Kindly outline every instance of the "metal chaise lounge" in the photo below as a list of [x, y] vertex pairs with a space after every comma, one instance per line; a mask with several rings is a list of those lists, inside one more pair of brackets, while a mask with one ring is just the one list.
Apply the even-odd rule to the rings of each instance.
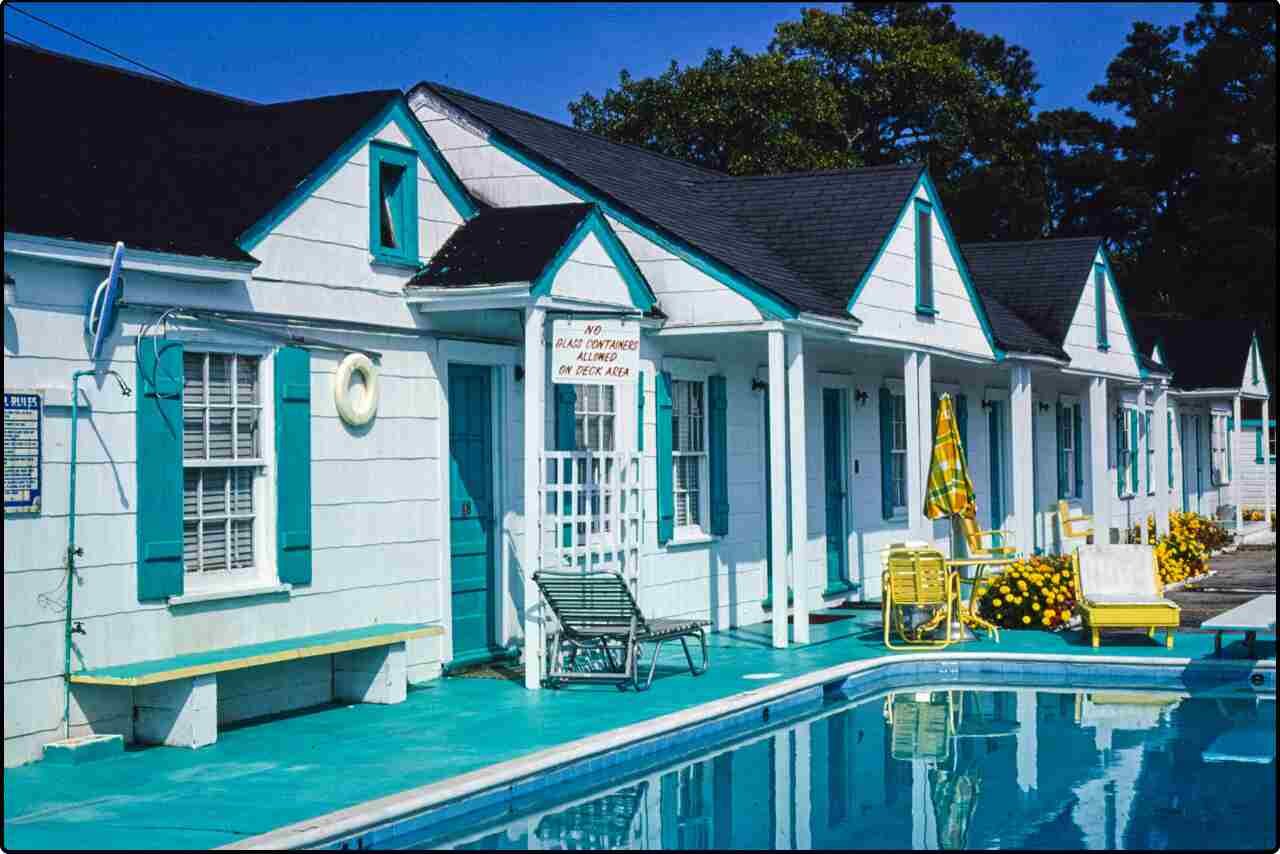
[[[651, 686], [662, 645], [669, 641], [680, 640], [691, 673], [696, 676], [705, 672], [709, 665], [705, 629], [710, 621], [682, 619], [649, 619], [642, 614], [624, 578], [618, 573], [610, 571], [591, 572], [538, 572], [533, 576], [543, 598], [555, 616], [559, 627], [548, 639], [544, 685], [553, 688], [571, 681], [613, 683], [622, 691], [630, 684], [639, 692]], [[641, 674], [641, 647], [645, 644], [655, 644], [646, 674]], [[701, 648], [702, 663], [696, 666], [687, 643], [689, 638], [697, 638]]]

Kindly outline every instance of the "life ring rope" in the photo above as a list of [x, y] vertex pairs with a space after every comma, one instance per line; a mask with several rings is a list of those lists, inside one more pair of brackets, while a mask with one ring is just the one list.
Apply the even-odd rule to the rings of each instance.
[[[340, 418], [346, 423], [352, 426], [363, 426], [372, 420], [377, 410], [379, 395], [379, 385], [377, 369], [369, 357], [362, 353], [351, 353], [340, 362], [334, 377], [334, 388], [335, 404]], [[352, 382], [354, 374], [359, 374], [363, 381], [364, 387], [363, 394], [358, 396], [353, 393]]]

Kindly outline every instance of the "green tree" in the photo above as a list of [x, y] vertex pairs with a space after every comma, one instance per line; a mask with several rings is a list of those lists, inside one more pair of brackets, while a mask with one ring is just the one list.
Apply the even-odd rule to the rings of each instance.
[[636, 80], [623, 70], [618, 87], [598, 98], [588, 92], [568, 106], [576, 126], [617, 141], [636, 144], [734, 175], [926, 161], [946, 198], [962, 238], [1040, 233], [1043, 223], [1038, 163], [1031, 109], [1038, 84], [1026, 50], [955, 24], [951, 7], [901, 3], [847, 4], [838, 14], [806, 8], [799, 20], [780, 23], [768, 51], [752, 55], [736, 47], [727, 54], [712, 49], [700, 66], [682, 68], [674, 63], [662, 76]]

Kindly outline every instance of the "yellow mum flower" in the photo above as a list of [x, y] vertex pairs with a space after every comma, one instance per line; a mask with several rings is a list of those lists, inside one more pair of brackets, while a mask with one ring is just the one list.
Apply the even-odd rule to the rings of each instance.
[[1003, 585], [999, 588], [1001, 593], [1007, 594], [1010, 593], [1010, 589], [1007, 585]]
[[1041, 610], [1041, 605], [1037, 602], [1033, 602], [1031, 608], [1032, 606], [1032, 609], [1037, 611]]
[[1022, 622], [1025, 624], [1030, 624], [1031, 620], [1030, 616], [1025, 616], [1025, 614], [1022, 618]]
[[1046, 609], [1044, 612], [1044, 616], [1046, 620], [1052, 619], [1057, 613], [1052, 609]]

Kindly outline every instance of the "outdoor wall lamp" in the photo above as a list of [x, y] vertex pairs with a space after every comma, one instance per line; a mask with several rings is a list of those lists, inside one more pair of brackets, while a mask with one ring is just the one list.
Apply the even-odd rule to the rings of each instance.
[[980, 406], [984, 410], [990, 411], [992, 409], [993, 403], [991, 400], [983, 399]]
[[1046, 413], [1050, 411], [1052, 405], [1042, 401], [1037, 402], [1038, 411], [1042, 413]]
[[514, 366], [513, 374], [514, 372], [514, 378], [516, 382], [522, 382], [524, 377], [524, 369], [522, 365], [518, 364]]
[[751, 390], [754, 392], [768, 389], [768, 383], [756, 378], [752, 378], [751, 385]]
[[855, 389], [854, 396], [856, 405], [859, 407], [863, 407], [869, 401], [869, 394], [865, 391], [861, 389]]

